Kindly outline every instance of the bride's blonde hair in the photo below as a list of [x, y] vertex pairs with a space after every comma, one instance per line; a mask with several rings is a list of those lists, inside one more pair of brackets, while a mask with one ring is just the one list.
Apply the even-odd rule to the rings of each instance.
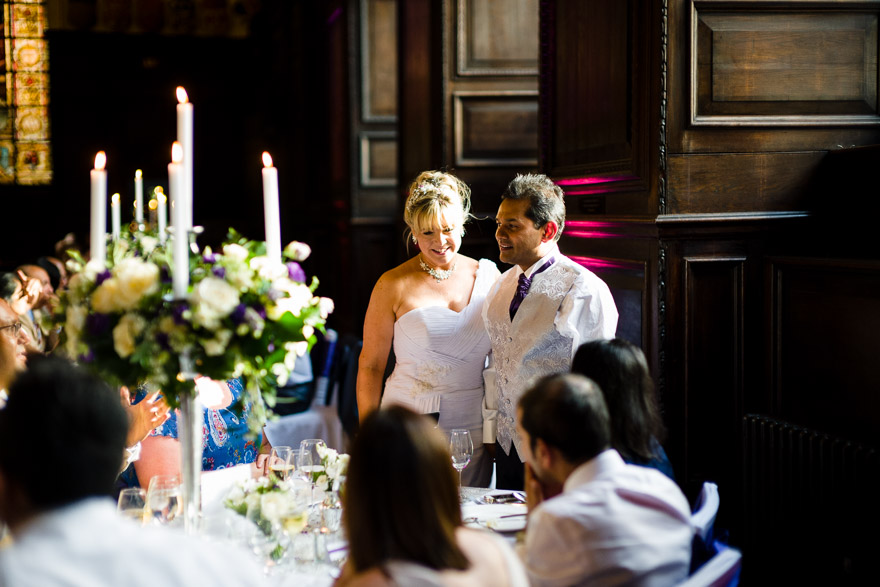
[[466, 184], [451, 174], [439, 171], [424, 171], [410, 184], [404, 212], [404, 220], [407, 225], [406, 237], [415, 239], [415, 233], [441, 225], [450, 208], [456, 215], [461, 214], [461, 235], [464, 236], [464, 223], [470, 219], [470, 189]]

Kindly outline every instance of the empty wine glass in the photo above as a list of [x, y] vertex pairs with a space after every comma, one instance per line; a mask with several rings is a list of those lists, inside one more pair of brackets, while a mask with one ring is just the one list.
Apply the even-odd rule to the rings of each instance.
[[267, 463], [267, 468], [279, 481], [285, 481], [289, 479], [295, 467], [293, 448], [288, 446], [274, 446], [271, 450]]
[[450, 441], [449, 445], [452, 463], [453, 467], [459, 472], [459, 492], [463, 500], [462, 487], [462, 472], [468, 465], [473, 455], [473, 444], [469, 430], [465, 429], [452, 429], [449, 434]]
[[150, 481], [147, 493], [147, 509], [154, 522], [163, 525], [171, 524], [182, 512], [182, 492], [180, 480], [177, 475], [156, 475]]
[[118, 498], [117, 510], [120, 515], [134, 520], [139, 524], [143, 525], [146, 520], [146, 491], [142, 488], [136, 486], [131, 488], [126, 488], [121, 490]]

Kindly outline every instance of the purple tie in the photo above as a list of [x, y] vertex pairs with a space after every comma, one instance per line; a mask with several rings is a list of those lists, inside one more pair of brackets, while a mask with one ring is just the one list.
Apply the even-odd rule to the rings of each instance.
[[520, 275], [517, 290], [510, 304], [509, 310], [511, 322], [513, 319], [518, 309], [529, 291], [532, 279], [538, 274], [546, 270], [555, 262], [555, 258], [551, 257], [548, 261], [533, 273], [531, 278], [526, 277], [525, 273]]

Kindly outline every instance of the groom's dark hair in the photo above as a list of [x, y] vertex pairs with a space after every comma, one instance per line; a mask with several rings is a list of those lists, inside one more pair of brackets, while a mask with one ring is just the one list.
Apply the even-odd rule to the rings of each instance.
[[36, 510], [46, 510], [72, 503], [86, 497], [112, 495], [124, 451], [129, 423], [118, 394], [100, 379], [76, 367], [66, 360], [54, 357], [34, 357], [28, 360], [28, 369], [18, 375], [8, 390], [9, 397], [6, 407], [0, 411], [0, 468], [6, 481], [18, 485]]

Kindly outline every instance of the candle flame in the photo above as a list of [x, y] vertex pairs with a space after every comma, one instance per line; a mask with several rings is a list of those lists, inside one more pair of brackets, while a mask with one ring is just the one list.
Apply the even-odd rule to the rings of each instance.
[[150, 199], [148, 203], [148, 206], [150, 210], [156, 210], [158, 205], [156, 199]]
[[183, 159], [183, 150], [182, 146], [179, 142], [175, 141], [172, 147], [172, 163], [181, 163]]
[[104, 151], [100, 151], [96, 154], [94, 166], [95, 170], [104, 170], [106, 163], [106, 155]]
[[135, 174], [135, 178], [137, 179], [141, 179], [143, 174], [142, 175], [142, 170], [138, 169], [137, 169]]
[[167, 198], [165, 194], [161, 192], [160, 191], [157, 195], [157, 199], [162, 203], [164, 204], [167, 200]]
[[111, 197], [111, 205], [118, 205], [120, 200], [120, 194], [118, 193], [114, 193]]
[[267, 152], [264, 151], [262, 154], [262, 159], [264, 166], [268, 168], [273, 166], [273, 161], [271, 155]]
[[180, 104], [188, 103], [188, 96], [186, 90], [181, 86], [176, 87], [176, 95], [178, 100]]

